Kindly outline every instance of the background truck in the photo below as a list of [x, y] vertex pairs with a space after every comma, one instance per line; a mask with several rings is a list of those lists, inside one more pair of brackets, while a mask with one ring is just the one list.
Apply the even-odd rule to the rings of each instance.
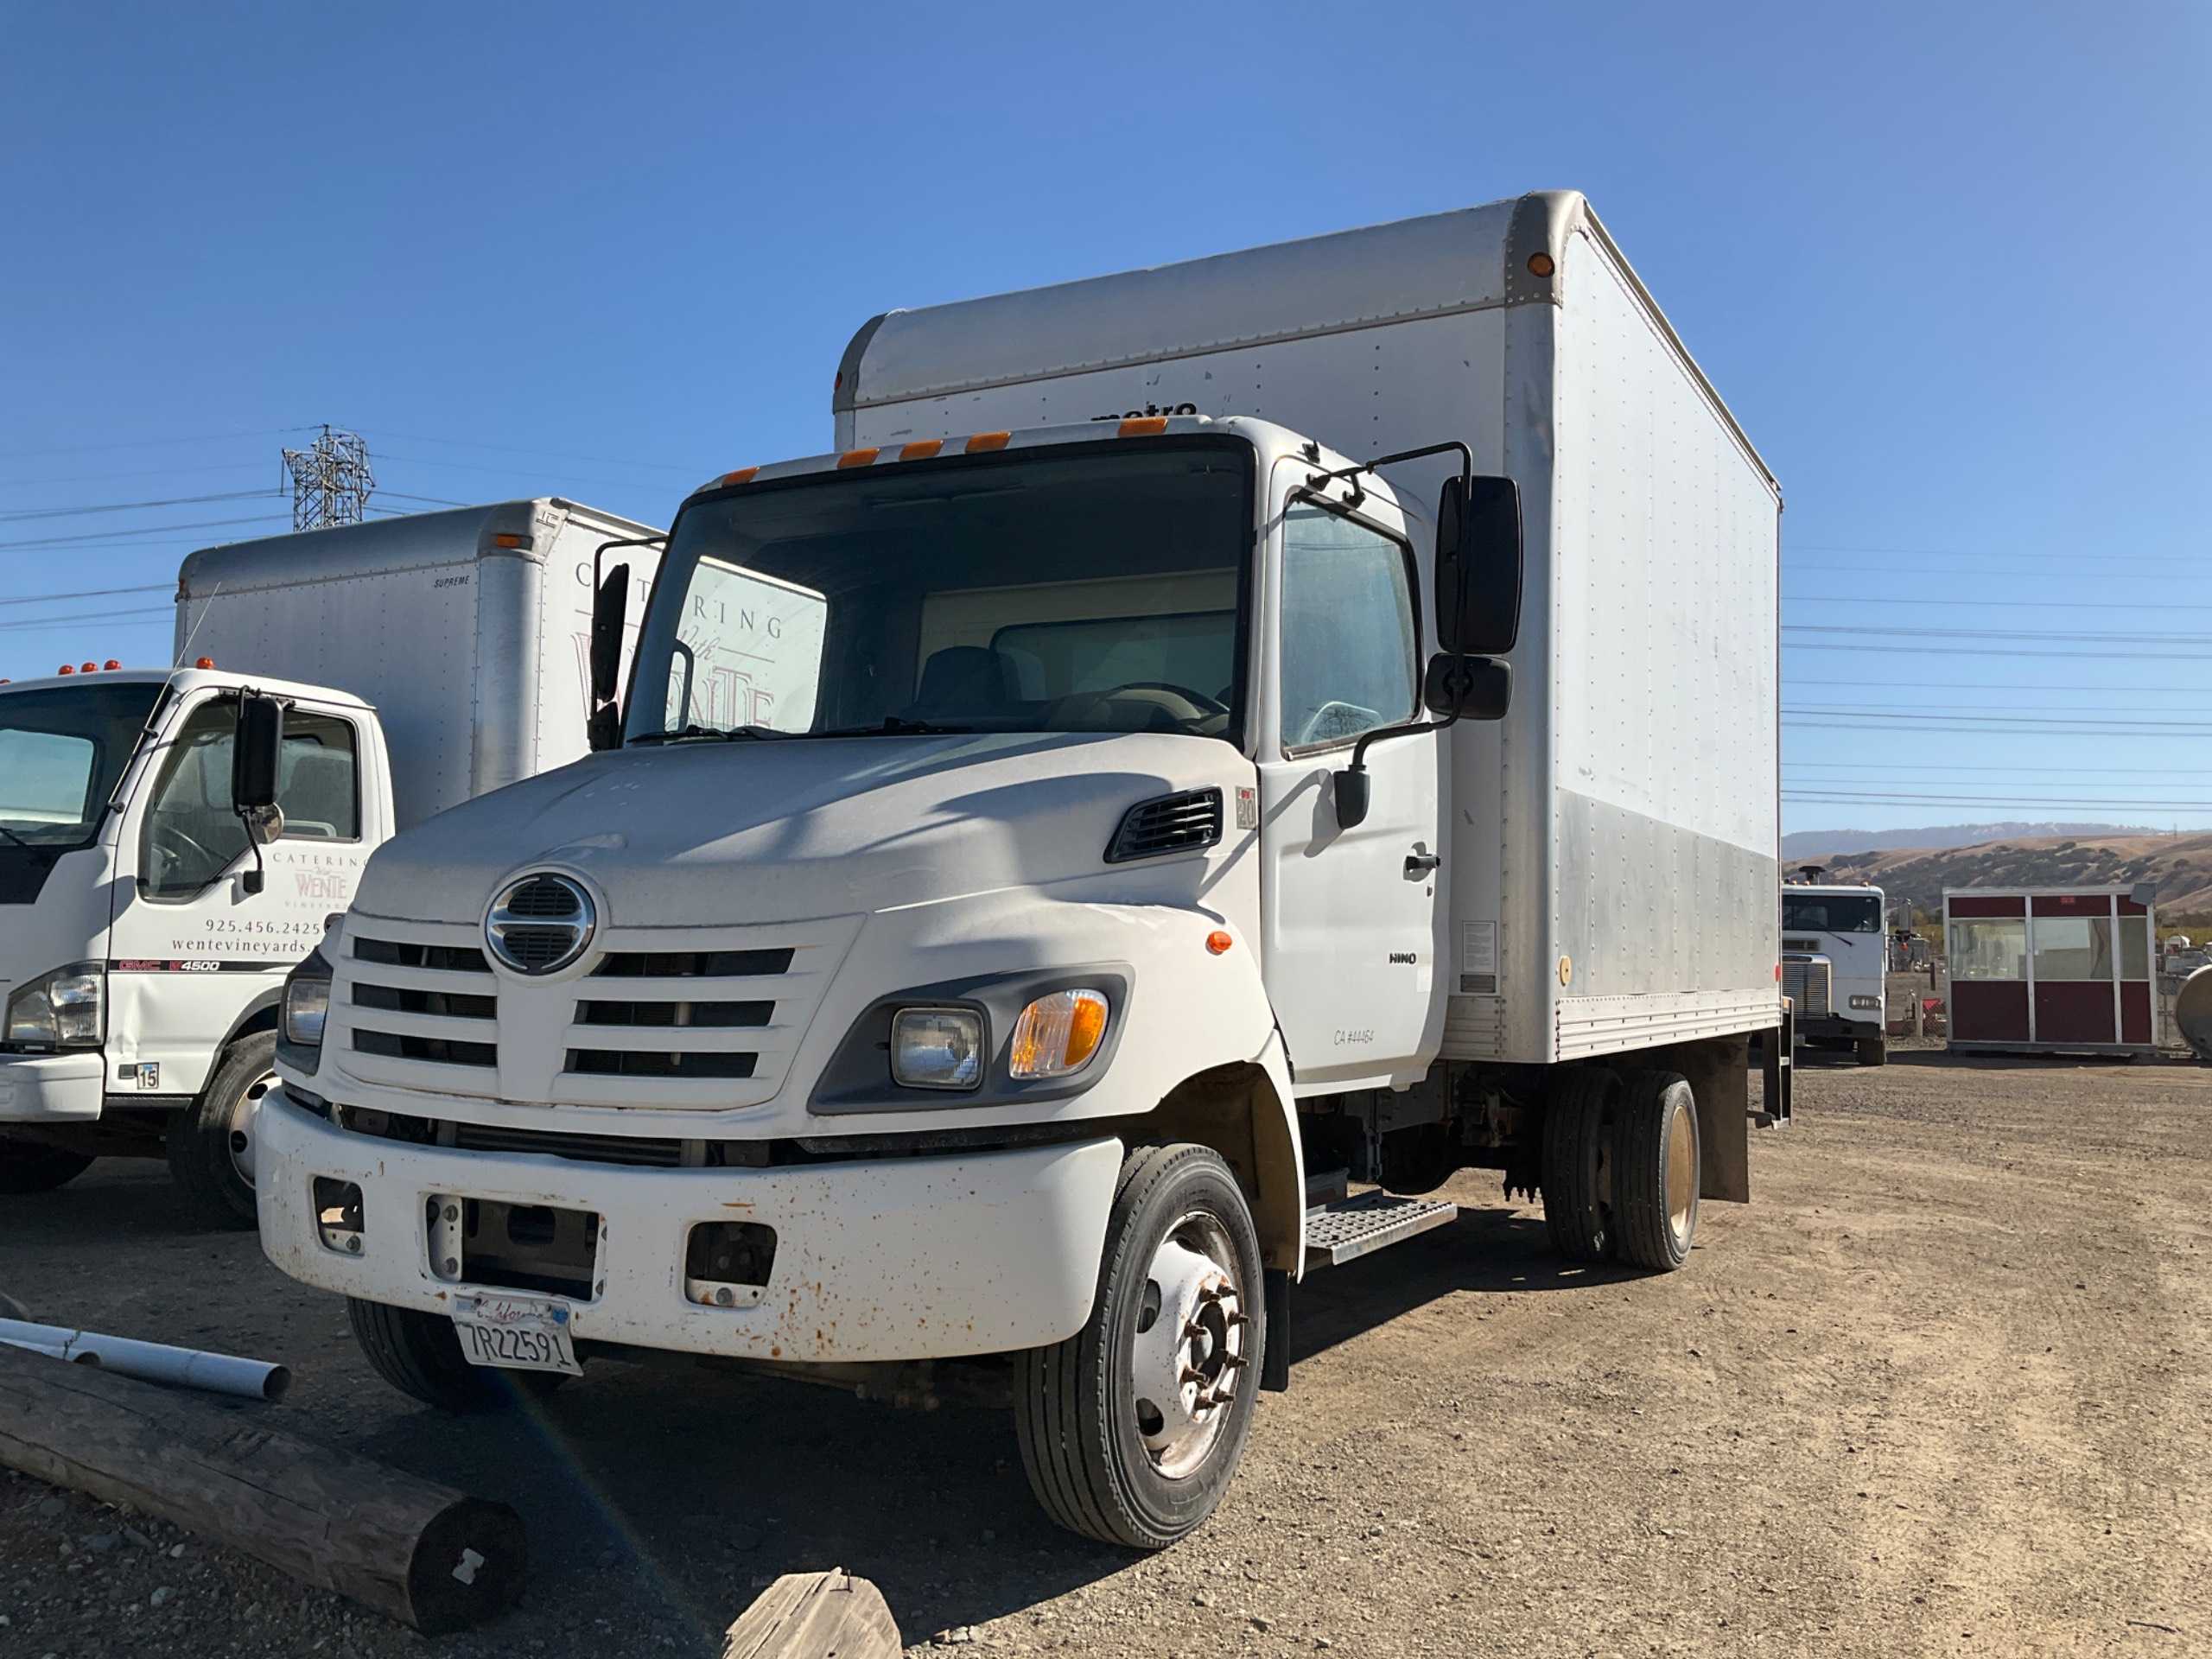
[[[178, 670], [92, 664], [0, 690], [0, 1194], [42, 1191], [70, 1179], [99, 1155], [166, 1155], [183, 1191], [206, 1220], [251, 1224], [256, 1109], [270, 1086], [280, 981], [349, 900], [368, 854], [385, 839], [445, 807], [586, 753], [585, 652], [597, 550], [656, 537], [647, 527], [551, 498], [409, 517], [208, 549], [184, 561], [177, 595]], [[278, 836], [257, 851], [232, 800], [234, 728], [247, 687], [284, 702]], [[620, 554], [639, 580], [651, 572], [653, 548], [627, 544]]]
[[[1061, 1524], [1131, 1547], [1171, 1543], [1212, 1511], [1251, 1426], [1256, 1388], [1286, 1386], [1293, 1281], [1452, 1219], [1430, 1192], [1467, 1166], [1541, 1192], [1552, 1238], [1568, 1258], [1672, 1269], [1688, 1257], [1702, 1198], [1747, 1198], [1748, 1038], [1768, 1033], [1766, 1114], [1787, 1115], [1787, 1013], [1778, 988], [1776, 483], [1580, 195], [1552, 194], [1193, 263], [874, 319], [853, 339], [836, 378], [835, 454], [724, 474], [683, 504], [643, 621], [619, 750], [454, 810], [382, 848], [340, 922], [290, 980], [259, 1195], [264, 1251], [291, 1275], [345, 1294], [364, 1351], [394, 1386], [456, 1407], [603, 1354], [678, 1351], [848, 1379], [887, 1364], [993, 1390], [1013, 1408], [1033, 1489]], [[778, 643], [775, 696], [747, 713], [703, 687]]]
[[1781, 888], [1784, 988], [1793, 1002], [1797, 1040], [1803, 1046], [1853, 1052], [1861, 1064], [1878, 1066], [1886, 1062], [1886, 990], [1890, 944], [1885, 925], [1885, 896], [1878, 887], [1789, 883]]

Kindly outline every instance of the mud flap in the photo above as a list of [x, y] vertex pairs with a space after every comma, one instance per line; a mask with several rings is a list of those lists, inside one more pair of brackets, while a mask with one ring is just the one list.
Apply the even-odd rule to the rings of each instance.
[[1778, 1028], [1761, 1034], [1764, 1093], [1763, 1110], [1757, 1116], [1761, 1127], [1785, 1127], [1791, 1122], [1794, 1079], [1793, 1060], [1796, 1039], [1794, 1007], [1785, 1001]]

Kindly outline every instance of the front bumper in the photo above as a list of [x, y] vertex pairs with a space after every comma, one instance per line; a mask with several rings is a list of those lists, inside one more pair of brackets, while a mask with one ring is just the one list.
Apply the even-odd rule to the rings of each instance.
[[0, 1058], [0, 1123], [73, 1124], [97, 1122], [102, 1114], [105, 1062], [99, 1051]]
[[1809, 1015], [1801, 1013], [1797, 1015], [1796, 1032], [1798, 1040], [1860, 1040], [1885, 1036], [1885, 1027], [1879, 1014], [1854, 1018], [1837, 1014]]
[[[547, 1155], [461, 1151], [358, 1135], [301, 1109], [280, 1091], [264, 1101], [256, 1129], [257, 1192], [263, 1250], [278, 1268], [303, 1282], [370, 1301], [441, 1313], [470, 1285], [431, 1274], [425, 1205], [436, 1194], [593, 1211], [602, 1217], [592, 1296], [570, 1302], [575, 1338], [709, 1355], [820, 1363], [952, 1357], [1043, 1346], [1071, 1336], [1090, 1316], [1122, 1148], [1115, 1138], [962, 1156], [917, 1156], [761, 1168], [656, 1168], [599, 1164]], [[683, 1264], [692, 1224], [733, 1220], [764, 1224], [778, 1234], [772, 1271], [759, 1305], [733, 1307], [700, 1306], [685, 1299]], [[355, 1183], [362, 1191], [362, 1250], [343, 1255], [322, 1243], [311, 1191], [316, 1176]]]

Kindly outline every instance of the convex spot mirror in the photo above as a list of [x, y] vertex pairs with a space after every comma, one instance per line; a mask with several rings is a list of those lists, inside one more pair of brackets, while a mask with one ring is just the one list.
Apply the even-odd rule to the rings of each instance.
[[1522, 531], [1518, 485], [1510, 478], [1486, 475], [1465, 479], [1455, 475], [1446, 480], [1439, 504], [1435, 570], [1435, 608], [1438, 644], [1444, 653], [1457, 657], [1503, 655], [1512, 650], [1517, 639], [1522, 584]]
[[1431, 659], [1425, 679], [1423, 696], [1425, 709], [1438, 717], [1481, 721], [1501, 720], [1510, 708], [1512, 683], [1510, 664], [1487, 656], [1452, 656], [1440, 653]]

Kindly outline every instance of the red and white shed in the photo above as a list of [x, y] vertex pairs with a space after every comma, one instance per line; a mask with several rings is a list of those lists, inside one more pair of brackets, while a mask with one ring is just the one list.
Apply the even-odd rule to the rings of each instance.
[[1950, 1050], [2152, 1054], [2158, 1048], [2158, 1005], [2153, 978], [2154, 907], [2125, 887], [1947, 889], [1944, 894], [1948, 980]]

